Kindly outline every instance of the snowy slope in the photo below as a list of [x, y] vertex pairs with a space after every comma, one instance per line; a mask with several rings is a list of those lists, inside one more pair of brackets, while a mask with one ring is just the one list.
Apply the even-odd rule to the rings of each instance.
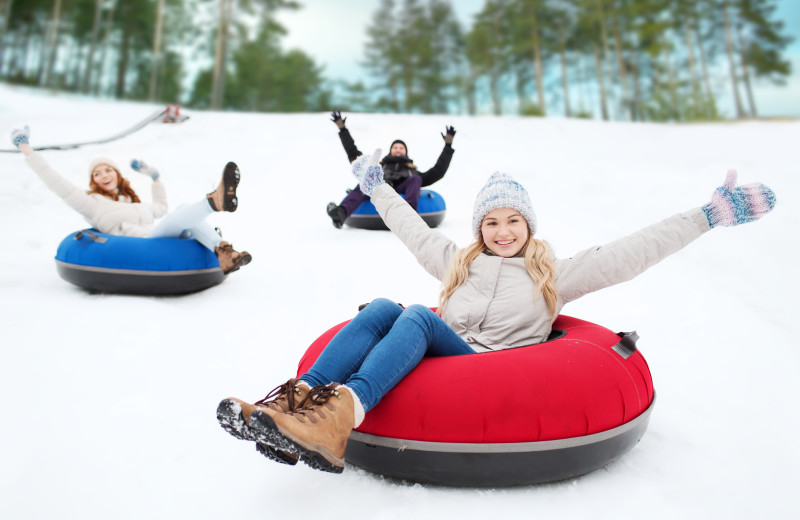
[[[712, 232], [631, 282], [596, 293], [565, 307], [565, 312], [616, 330], [638, 330], [640, 348], [651, 366], [658, 398], [647, 433], [633, 450], [616, 463], [583, 477], [551, 485], [499, 490], [450, 489], [393, 483], [350, 466], [341, 477], [273, 463], [259, 455], [252, 444], [230, 438], [214, 420], [218, 400], [231, 395], [254, 400], [293, 374], [301, 354], [320, 333], [353, 315], [358, 305], [380, 295], [405, 303], [435, 304], [439, 286], [390, 233], [333, 228], [323, 208], [354, 184], [333, 124], [325, 113], [301, 115], [189, 112], [190, 120], [180, 125], [154, 124], [123, 140], [76, 150], [45, 152], [47, 160], [78, 185], [86, 185], [88, 160], [100, 154], [124, 163], [139, 157], [160, 169], [173, 207], [212, 190], [226, 161], [236, 160], [242, 171], [239, 212], [211, 216], [235, 247], [250, 250], [255, 260], [219, 286], [195, 295], [164, 298], [89, 294], [59, 279], [52, 260], [59, 240], [86, 224], [45, 187], [17, 154], [0, 153], [0, 214], [5, 234], [0, 261], [0, 322], [3, 331], [0, 389], [7, 402], [0, 420], [0, 518], [275, 518], [282, 517], [468, 519], [500, 514], [547, 518], [677, 518], [790, 518], [800, 514], [794, 491], [800, 479], [800, 449], [797, 442], [800, 353], [794, 336], [800, 287], [795, 269], [800, 215], [797, 152], [800, 121], [673, 125], [610, 123], [557, 119], [348, 114], [348, 125], [362, 151], [386, 146], [398, 136], [407, 142], [410, 155], [423, 169], [433, 164], [441, 148], [439, 133], [447, 123], [456, 126], [455, 155], [448, 175], [434, 187], [449, 205], [441, 231], [466, 246], [474, 196], [493, 170], [506, 170], [529, 187], [540, 224], [539, 238], [548, 239], [560, 256], [615, 239], [663, 218], [706, 202], [729, 168], [738, 168], [741, 182], [764, 181], [776, 191], [777, 209], [758, 223]], [[128, 127], [160, 107], [54, 95], [0, 85], [0, 148], [7, 148], [10, 130], [27, 123], [38, 145], [102, 137]], [[127, 172], [139, 194], [149, 196], [148, 178]]]

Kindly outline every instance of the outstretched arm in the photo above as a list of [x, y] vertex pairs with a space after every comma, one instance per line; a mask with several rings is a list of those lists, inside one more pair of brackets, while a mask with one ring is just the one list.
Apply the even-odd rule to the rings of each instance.
[[356, 146], [353, 139], [345, 125], [346, 117], [342, 118], [341, 113], [337, 111], [331, 113], [332, 119], [339, 129], [339, 137], [341, 141], [349, 160], [351, 163], [363, 154]]
[[452, 144], [456, 131], [453, 126], [446, 126], [446, 134], [441, 134], [445, 144], [443, 149], [435, 165], [429, 170], [419, 175], [422, 177], [422, 186], [429, 186], [442, 179], [447, 171], [453, 155], [454, 151]]
[[15, 129], [11, 135], [11, 141], [25, 156], [27, 164], [34, 171], [50, 190], [60, 197], [71, 207], [86, 218], [91, 218], [96, 205], [89, 196], [61, 175], [46, 162], [42, 156], [34, 151], [29, 142], [30, 138], [30, 130], [27, 125], [22, 129]]
[[429, 273], [441, 281], [446, 273], [450, 258], [457, 248], [455, 243], [437, 231], [431, 229], [413, 208], [388, 185], [384, 183], [383, 170], [378, 162], [381, 156], [381, 150], [377, 149], [371, 156], [362, 156], [353, 163], [352, 170], [359, 182], [361, 190], [368, 195], [386, 225], [406, 246]]
[[774, 208], [776, 195], [764, 184], [752, 184], [736, 187], [736, 172], [730, 171], [724, 184], [713, 193], [711, 202], [703, 206], [669, 218], [609, 244], [587, 249], [566, 260], [557, 260], [556, 284], [560, 299], [565, 303], [589, 293], [633, 278], [690, 243], [704, 233], [717, 226], [733, 226], [757, 220]]

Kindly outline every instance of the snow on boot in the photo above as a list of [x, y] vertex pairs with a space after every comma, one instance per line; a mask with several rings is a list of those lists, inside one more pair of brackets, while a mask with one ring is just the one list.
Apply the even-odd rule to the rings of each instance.
[[218, 247], [215, 247], [215, 253], [219, 261], [221, 270], [226, 274], [237, 270], [242, 266], [249, 264], [253, 257], [247, 251], [239, 252], [235, 251], [230, 243], [222, 241]]
[[228, 162], [224, 168], [222, 178], [216, 190], [206, 195], [212, 210], [218, 211], [235, 212], [238, 207], [238, 199], [236, 195], [236, 189], [240, 180], [240, 172], [238, 166], [233, 162]]
[[312, 468], [334, 473], [341, 473], [344, 468], [344, 457], [348, 439], [355, 423], [355, 408], [353, 396], [347, 388], [335, 382], [325, 386], [314, 387], [296, 412], [268, 414], [258, 409], [253, 411], [250, 417], [250, 426], [256, 433], [257, 441], [271, 446], [276, 449], [299, 454], [301, 460]]
[[[293, 378], [272, 390], [262, 399], [251, 404], [236, 398], [226, 398], [219, 403], [217, 410], [217, 418], [222, 428], [236, 438], [249, 441], [257, 441], [256, 437], [249, 425], [250, 417], [253, 411], [258, 409], [268, 414], [294, 411], [310, 391], [309, 387], [305, 385], [299, 385], [297, 379]], [[257, 444], [257, 450], [269, 458], [278, 462], [294, 465], [298, 460], [298, 456], [292, 453], [279, 450], [265, 444]]]

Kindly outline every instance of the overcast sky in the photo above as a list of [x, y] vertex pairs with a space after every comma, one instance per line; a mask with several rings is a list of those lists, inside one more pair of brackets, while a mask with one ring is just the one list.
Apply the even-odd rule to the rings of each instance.
[[[332, 80], [342, 79], [350, 81], [364, 79], [365, 71], [361, 64], [365, 55], [366, 29], [380, 4], [379, 0], [299, 0], [303, 7], [299, 10], [281, 12], [278, 17], [290, 32], [284, 39], [284, 48], [300, 48], [313, 57], [318, 64], [323, 65], [325, 77]], [[756, 86], [756, 102], [759, 114], [763, 116], [786, 115], [800, 117], [800, 0], [779, 0], [777, 17], [786, 23], [786, 33], [795, 38], [786, 55], [792, 62], [794, 72], [786, 87], [777, 87], [765, 82], [759, 82]], [[453, 0], [452, 4], [457, 15], [465, 28], [469, 27], [475, 14], [482, 9], [486, 0]], [[732, 105], [729, 84], [721, 83], [718, 95], [721, 109], [730, 116], [734, 113]], [[720, 77], [725, 78], [726, 71]]]

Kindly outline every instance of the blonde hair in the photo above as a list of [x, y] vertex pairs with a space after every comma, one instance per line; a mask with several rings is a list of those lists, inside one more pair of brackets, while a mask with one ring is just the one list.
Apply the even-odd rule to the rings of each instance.
[[[551, 315], [551, 320], [556, 318], [557, 294], [553, 277], [553, 255], [550, 245], [529, 235], [529, 239], [521, 251], [528, 273], [536, 284], [536, 290], [533, 296], [543, 295]], [[469, 246], [458, 251], [454, 254], [447, 272], [443, 280], [443, 288], [440, 295], [437, 313], [441, 316], [447, 303], [454, 292], [466, 282], [469, 274], [469, 266], [487, 248], [479, 231], [479, 233], [474, 242]]]

